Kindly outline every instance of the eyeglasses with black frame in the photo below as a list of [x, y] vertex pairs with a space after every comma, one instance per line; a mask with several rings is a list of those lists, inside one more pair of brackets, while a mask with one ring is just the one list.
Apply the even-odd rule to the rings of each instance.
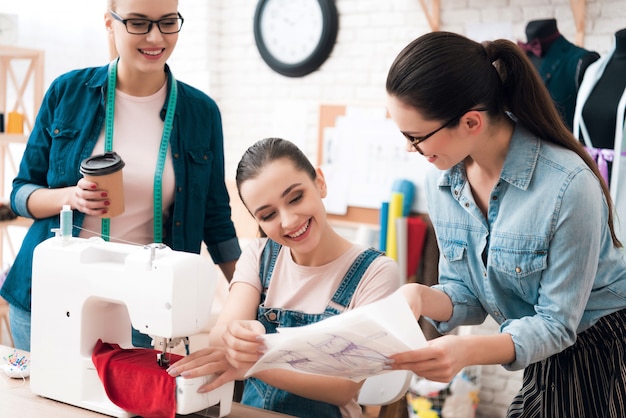
[[467, 110], [444, 123], [444, 124], [435, 130], [425, 135], [420, 137], [416, 137], [403, 132], [402, 133], [416, 150], [421, 154], [424, 154], [419, 147], [419, 144], [425, 141], [443, 129], [449, 127], [453, 123], [458, 120], [467, 113], [471, 111], [487, 111], [487, 108], [476, 108]]
[[134, 18], [124, 19], [109, 9], [109, 12], [114, 19], [124, 24], [128, 33], [139, 35], [148, 34], [152, 29], [155, 23], [162, 34], [173, 34], [181, 31], [184, 19], [180, 13], [177, 13], [177, 17], [168, 17], [157, 20], [153, 20], [141, 18]]

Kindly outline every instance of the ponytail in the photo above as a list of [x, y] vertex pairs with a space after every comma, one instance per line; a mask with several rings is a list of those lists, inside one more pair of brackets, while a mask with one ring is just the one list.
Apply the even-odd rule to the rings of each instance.
[[613, 244], [620, 249], [623, 245], [616, 236], [614, 228], [613, 203], [608, 186], [605, 182], [595, 162], [579, 140], [575, 138], [564, 122], [552, 98], [543, 81], [526, 55], [517, 45], [507, 40], [500, 40], [482, 42], [487, 56], [498, 72], [502, 81], [503, 94], [507, 99], [508, 108], [518, 121], [537, 137], [566, 148], [578, 154], [598, 178], [609, 207], [609, 216], [608, 221]]

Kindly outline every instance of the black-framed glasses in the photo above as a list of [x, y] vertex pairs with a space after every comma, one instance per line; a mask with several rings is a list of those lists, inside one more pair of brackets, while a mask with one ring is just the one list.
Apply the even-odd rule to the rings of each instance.
[[180, 13], [177, 13], [177, 17], [168, 17], [157, 20], [153, 20], [141, 18], [134, 18], [124, 19], [109, 9], [109, 12], [114, 19], [124, 24], [128, 33], [139, 35], [148, 34], [152, 29], [155, 23], [162, 34], [171, 34], [178, 33], [181, 29], [184, 22], [184, 19]]
[[413, 146], [419, 153], [424, 154], [419, 147], [419, 144], [425, 141], [443, 129], [449, 127], [453, 123], [459, 120], [463, 116], [467, 113], [471, 111], [487, 111], [487, 108], [476, 108], [467, 110], [444, 123], [444, 124], [435, 130], [425, 135], [420, 137], [416, 137], [403, 132], [402, 133]]

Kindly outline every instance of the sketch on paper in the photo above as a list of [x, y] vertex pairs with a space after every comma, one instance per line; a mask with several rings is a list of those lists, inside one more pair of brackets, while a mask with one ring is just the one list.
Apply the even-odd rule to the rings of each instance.
[[426, 346], [426, 340], [418, 323], [403, 296], [397, 292], [387, 298], [307, 326], [290, 328], [279, 328], [278, 333], [265, 335], [264, 342], [267, 348], [266, 352], [248, 372], [247, 377], [261, 370], [278, 368], [314, 374], [342, 377], [357, 381], [384, 372], [384, 363], [388, 356], [401, 352], [415, 349]]

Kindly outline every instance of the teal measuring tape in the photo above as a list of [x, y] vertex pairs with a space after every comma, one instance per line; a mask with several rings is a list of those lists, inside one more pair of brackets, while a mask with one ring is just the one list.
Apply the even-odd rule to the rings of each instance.
[[[175, 79], [172, 74], [166, 115], [164, 122], [164, 127], [160, 145], [154, 177], [153, 189], [154, 213], [153, 211], [154, 225], [154, 243], [162, 243], [162, 231], [163, 226], [162, 211], [162, 179], [173, 123], [177, 98], [177, 84]], [[115, 92], [117, 77], [117, 66], [119, 58], [109, 63], [105, 118], [105, 135], [104, 152], [113, 152], [114, 107], [115, 109]], [[104, 240], [109, 241], [110, 237], [110, 218], [103, 218], [101, 221], [101, 235]]]

